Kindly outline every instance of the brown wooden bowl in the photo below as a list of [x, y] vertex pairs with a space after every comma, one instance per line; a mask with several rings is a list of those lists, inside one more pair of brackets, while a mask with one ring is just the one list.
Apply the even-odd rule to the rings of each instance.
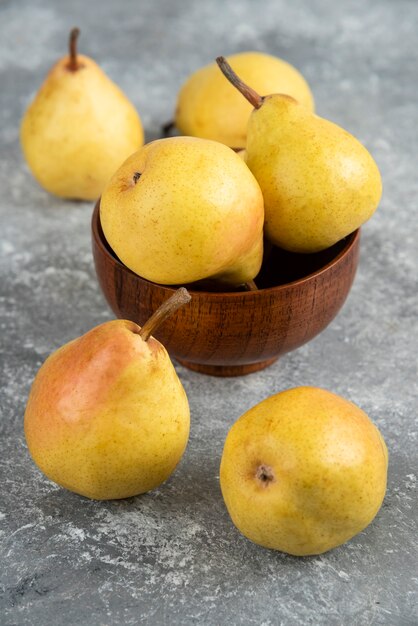
[[[259, 290], [223, 292], [200, 291], [188, 286], [192, 300], [164, 323], [155, 334], [156, 338], [165, 345], [171, 356], [190, 369], [207, 374], [222, 376], [233, 376], [251, 373], [270, 365], [280, 356], [306, 343], [325, 328], [341, 308], [350, 290], [358, 264], [359, 248], [359, 230], [321, 253], [305, 255], [290, 253], [274, 247], [270, 251], [256, 280]], [[121, 263], [108, 245], [101, 228], [98, 202], [94, 210], [92, 221], [92, 247], [98, 281], [109, 305], [118, 318], [128, 319], [142, 325], [165, 299], [178, 287], [165, 286], [153, 283], [138, 276]]]

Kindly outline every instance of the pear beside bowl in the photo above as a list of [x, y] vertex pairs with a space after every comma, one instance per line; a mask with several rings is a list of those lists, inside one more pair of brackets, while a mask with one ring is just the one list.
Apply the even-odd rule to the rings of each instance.
[[[323, 252], [305, 255], [286, 252], [274, 247], [270, 252], [256, 280], [259, 291], [233, 291], [227, 292], [199, 291], [187, 286], [192, 296], [191, 302], [179, 310], [159, 328], [156, 337], [179, 362], [190, 369], [210, 375], [233, 376], [251, 373], [270, 365], [280, 356], [303, 345], [323, 330], [334, 318], [342, 306], [350, 290], [358, 264], [360, 235], [358, 230]], [[99, 283], [107, 302], [117, 317], [131, 320], [142, 325], [165, 299], [171, 296], [176, 288], [153, 283], [138, 276], [121, 263], [107, 243], [100, 224], [100, 200], [94, 210], [92, 220], [92, 244], [95, 267]]]

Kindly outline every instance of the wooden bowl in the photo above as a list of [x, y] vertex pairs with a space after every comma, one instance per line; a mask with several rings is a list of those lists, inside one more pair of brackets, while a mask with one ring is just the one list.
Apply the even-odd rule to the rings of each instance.
[[[259, 290], [223, 292], [200, 291], [188, 286], [192, 300], [164, 323], [155, 334], [156, 338], [165, 345], [171, 356], [190, 369], [203, 373], [220, 376], [233, 376], [251, 373], [270, 365], [280, 356], [306, 343], [326, 327], [341, 308], [350, 290], [358, 264], [359, 246], [359, 230], [321, 253], [305, 255], [290, 253], [272, 247], [256, 280]], [[131, 320], [142, 325], [165, 299], [177, 288], [153, 283], [138, 276], [121, 263], [106, 241], [101, 227], [98, 202], [94, 210], [92, 221], [92, 243], [95, 266], [99, 283], [107, 301], [117, 317]]]

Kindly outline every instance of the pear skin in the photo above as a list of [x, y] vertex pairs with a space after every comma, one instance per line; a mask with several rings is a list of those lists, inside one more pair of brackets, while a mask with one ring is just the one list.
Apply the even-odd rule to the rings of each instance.
[[105, 322], [77, 339], [66, 344], [50, 356], [41, 367], [31, 389], [25, 414], [24, 427], [29, 451], [36, 464], [49, 479], [72, 491], [93, 499], [120, 499], [143, 493], [157, 487], [169, 477], [183, 455], [188, 439], [190, 418], [187, 397], [165, 348], [151, 336], [146, 342], [140, 335], [140, 328], [132, 322], [124, 320]]
[[382, 184], [378, 167], [369, 152], [354, 136], [335, 124], [308, 111], [291, 98], [281, 95], [264, 97], [262, 106], [251, 114], [248, 129], [246, 163], [257, 179], [263, 192], [266, 218], [265, 225], [266, 236], [276, 245], [293, 252], [309, 253], [328, 248], [364, 224], [375, 212], [382, 194]]
[[185, 284], [209, 278], [233, 285], [240, 285], [253, 279], [260, 269], [263, 251], [263, 226], [264, 216], [263, 199], [259, 185], [242, 159], [229, 148], [217, 142], [189, 137], [175, 137], [151, 142], [133, 155], [120, 167], [104, 190], [100, 206], [100, 218], [106, 240], [123, 263], [135, 273], [148, 280], [162, 284]]
[[248, 539], [262, 546], [299, 556], [320, 554], [344, 543], [369, 525], [380, 509], [386, 490], [388, 458], [387, 449], [382, 436], [366, 414], [354, 404], [328, 391], [312, 387], [299, 387], [272, 396], [249, 410], [233, 425], [226, 438], [220, 469], [220, 482], [225, 503], [234, 524]]
[[236, 74], [224, 57], [218, 57], [216, 61], [225, 77], [254, 108], [248, 123], [245, 161], [260, 184], [265, 203], [265, 232], [270, 241], [281, 248], [294, 252], [313, 253], [328, 248], [357, 229], [371, 217], [378, 205], [382, 191], [382, 184], [379, 170], [371, 155], [357, 139], [335, 124], [316, 115], [287, 94], [274, 94], [263, 97]]
[[141, 121], [135, 108], [119, 88], [109, 79], [95, 62], [86, 56], [77, 54], [76, 65], [72, 67], [72, 57], [68, 55], [58, 61], [50, 71], [39, 91], [25, 113], [22, 121], [20, 134], [23, 153], [32, 173], [41, 186], [58, 197], [91, 200], [97, 199], [111, 176], [127, 157], [142, 146], [144, 138]]
[[[242, 148], [246, 145], [247, 126], [252, 107], [223, 79], [214, 62], [194, 72], [186, 81], [181, 88], [178, 96], [175, 117], [175, 124], [182, 134], [215, 140], [234, 148]], [[310, 110], [314, 108], [313, 96], [307, 82], [297, 69], [285, 61], [270, 55], [258, 52], [250, 51], [232, 55], [228, 57], [230, 64], [239, 75], [261, 93], [287, 93], [295, 98]]]

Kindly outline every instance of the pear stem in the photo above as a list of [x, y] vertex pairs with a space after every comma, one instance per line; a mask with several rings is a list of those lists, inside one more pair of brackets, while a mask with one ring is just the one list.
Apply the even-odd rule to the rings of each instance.
[[161, 127], [161, 133], [163, 138], [167, 138], [171, 133], [175, 127], [175, 120], [171, 120], [167, 122]]
[[216, 61], [222, 72], [228, 80], [252, 105], [255, 109], [259, 109], [263, 103], [264, 98], [261, 96], [253, 89], [242, 81], [234, 71], [227, 61], [224, 56], [218, 56]]
[[258, 291], [258, 288], [254, 280], [250, 280], [252, 281], [247, 281], [244, 285], [247, 291]]
[[156, 329], [169, 317], [176, 312], [179, 308], [188, 303], [192, 299], [186, 288], [181, 287], [168, 299], [161, 304], [160, 306], [145, 323], [139, 332], [139, 336], [146, 342]]
[[77, 71], [79, 68], [77, 57], [77, 42], [80, 32], [79, 28], [73, 28], [70, 33], [69, 40], [69, 53], [70, 61], [69, 59], [68, 69], [71, 71]]

